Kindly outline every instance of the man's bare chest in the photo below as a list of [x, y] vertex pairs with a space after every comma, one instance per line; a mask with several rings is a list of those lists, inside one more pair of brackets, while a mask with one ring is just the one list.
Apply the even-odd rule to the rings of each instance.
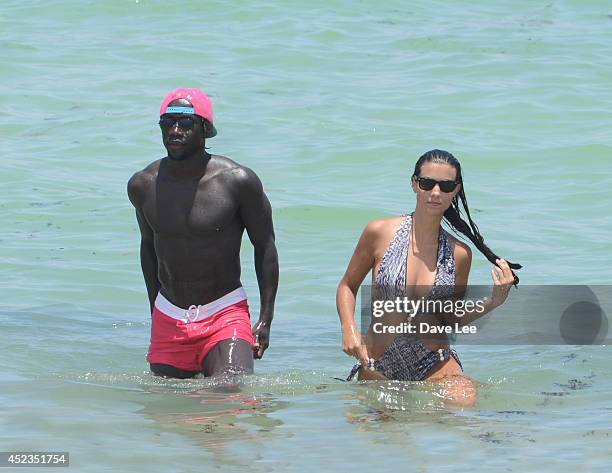
[[144, 207], [145, 215], [156, 234], [182, 237], [192, 235], [206, 236], [218, 234], [231, 226], [236, 225], [238, 218], [238, 204], [230, 189], [215, 180], [204, 182], [195, 181], [179, 182], [159, 179], [155, 187], [150, 194]]

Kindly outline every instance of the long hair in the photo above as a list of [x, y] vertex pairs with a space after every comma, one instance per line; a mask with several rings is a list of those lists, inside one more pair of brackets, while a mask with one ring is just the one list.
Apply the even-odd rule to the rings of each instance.
[[[450, 165], [456, 169], [456, 181], [461, 184], [461, 189], [455, 196], [451, 204], [444, 214], [444, 220], [457, 232], [462, 234], [467, 237], [486, 258], [492, 263], [497, 266], [496, 261], [499, 257], [485, 244], [477, 226], [472, 219], [470, 213], [464, 189], [461, 171], [461, 166], [459, 162], [451, 153], [442, 150], [434, 149], [423, 154], [416, 162], [413, 177], [419, 177], [422, 165], [427, 162], [433, 163], [446, 164]], [[522, 265], [515, 263], [508, 262], [509, 267], [516, 270], [521, 269]], [[519, 282], [519, 277], [513, 272], [515, 287]], [[467, 218], [467, 223], [463, 218], [460, 203]]]

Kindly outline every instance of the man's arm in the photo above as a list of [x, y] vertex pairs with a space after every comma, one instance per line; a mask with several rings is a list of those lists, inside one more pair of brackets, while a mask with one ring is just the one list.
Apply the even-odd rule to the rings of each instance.
[[142, 211], [142, 197], [144, 193], [144, 180], [139, 172], [132, 177], [128, 183], [128, 195], [136, 210], [136, 216], [141, 235], [140, 254], [141, 267], [144, 278], [151, 310], [152, 313], [154, 303], [160, 288], [160, 283], [158, 279], [158, 265], [154, 242], [154, 234]]
[[240, 206], [240, 215], [245, 226], [250, 240], [254, 248], [255, 267], [260, 293], [260, 311], [259, 320], [255, 325], [253, 332], [256, 346], [254, 356], [260, 359], [268, 346], [270, 326], [274, 315], [274, 304], [278, 285], [279, 267], [272, 217], [272, 211], [270, 203], [265, 194], [260, 180], [254, 172], [247, 168], [243, 168], [235, 172], [238, 180], [238, 191]]

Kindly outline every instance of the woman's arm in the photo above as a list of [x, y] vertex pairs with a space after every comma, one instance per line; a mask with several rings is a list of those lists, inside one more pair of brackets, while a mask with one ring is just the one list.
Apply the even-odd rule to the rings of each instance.
[[[514, 282], [514, 277], [510, 268], [505, 260], [499, 259], [496, 266], [492, 269], [493, 288], [491, 297], [484, 300], [481, 308], [472, 310], [464, 309], [464, 315], [460, 317], [452, 315], [453, 319], [452, 321], [445, 320], [446, 323], [457, 323], [461, 326], [469, 324], [488, 313], [505, 302], [510, 288]], [[457, 241], [453, 252], [456, 270], [455, 281], [456, 286], [454, 295], [456, 300], [464, 298], [467, 287], [472, 257], [470, 248], [465, 243]]]
[[364, 278], [375, 265], [375, 251], [384, 222], [380, 220], [376, 220], [367, 225], [361, 235], [345, 273], [338, 286], [336, 296], [336, 303], [342, 329], [342, 349], [347, 355], [356, 357], [360, 360], [363, 366], [367, 366], [368, 357], [366, 346], [362, 344], [361, 336], [354, 319], [354, 314], [357, 292]]

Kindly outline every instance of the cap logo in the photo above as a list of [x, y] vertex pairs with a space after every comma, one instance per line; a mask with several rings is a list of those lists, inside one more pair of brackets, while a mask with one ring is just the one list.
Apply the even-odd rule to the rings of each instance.
[[192, 107], [178, 106], [171, 106], [166, 108], [165, 113], [172, 114], [170, 113], [179, 114], [194, 114], [194, 108]]

